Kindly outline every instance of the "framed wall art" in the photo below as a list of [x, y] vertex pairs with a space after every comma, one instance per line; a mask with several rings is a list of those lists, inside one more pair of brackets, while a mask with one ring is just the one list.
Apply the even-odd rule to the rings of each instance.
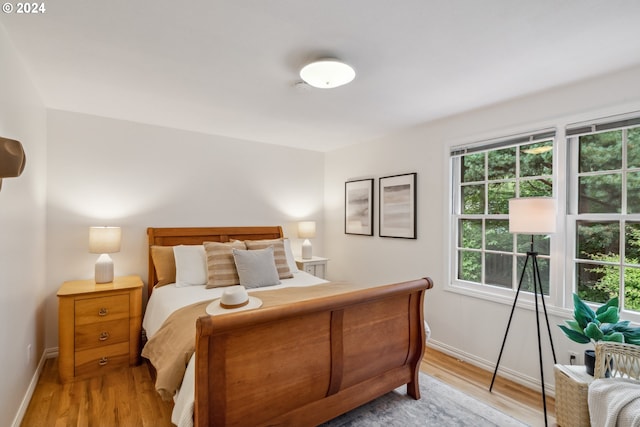
[[369, 236], [373, 236], [373, 206], [374, 192], [373, 194], [374, 179], [364, 179], [360, 180], [349, 181], [345, 183], [345, 234], [365, 235]]
[[390, 237], [399, 238], [416, 239], [416, 172], [407, 174], [383, 177], [379, 179], [379, 233], [380, 237]]

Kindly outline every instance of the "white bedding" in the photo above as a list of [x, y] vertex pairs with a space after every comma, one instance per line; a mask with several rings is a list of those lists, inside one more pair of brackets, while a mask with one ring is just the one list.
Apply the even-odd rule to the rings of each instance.
[[[204, 285], [198, 286], [176, 287], [174, 283], [160, 287], [154, 290], [148, 302], [143, 321], [143, 327], [149, 339], [155, 334], [170, 314], [178, 309], [197, 302], [215, 299], [221, 296], [224, 288], [218, 288], [206, 289]], [[188, 427], [192, 425], [195, 380], [194, 373], [194, 357], [192, 357], [186, 370], [182, 385], [180, 389], [174, 398], [175, 404], [172, 416], [172, 422], [180, 427]], [[248, 290], [257, 292], [288, 287], [298, 287], [311, 286], [328, 282], [324, 280], [302, 271], [294, 272], [294, 277], [290, 279], [282, 279], [280, 285], [258, 288]]]

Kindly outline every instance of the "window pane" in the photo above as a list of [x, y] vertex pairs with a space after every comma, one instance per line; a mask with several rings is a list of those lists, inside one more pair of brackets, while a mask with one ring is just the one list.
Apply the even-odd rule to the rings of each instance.
[[515, 182], [508, 182], [492, 183], [488, 184], [488, 206], [489, 214], [508, 214], [508, 200], [515, 197]]
[[622, 131], [614, 131], [596, 134], [580, 136], [579, 141], [579, 172], [587, 172], [611, 170], [621, 169], [622, 165]]
[[599, 303], [603, 303], [612, 297], [618, 295], [618, 286], [613, 289], [608, 289], [607, 286], [603, 286], [602, 280], [610, 282], [606, 277], [615, 279], [616, 275], [619, 281], [619, 268], [615, 266], [610, 266], [578, 263], [576, 266], [576, 278], [577, 292], [581, 299], [592, 302]]
[[462, 165], [461, 169], [462, 175], [462, 182], [470, 182], [483, 181], [485, 178], [484, 170], [485, 172], [485, 157], [484, 153], [478, 153], [466, 155], [462, 157]]
[[639, 128], [629, 129], [627, 135], [627, 164], [629, 168], [640, 167], [640, 126]]
[[487, 253], [485, 256], [485, 279], [487, 284], [499, 286], [508, 288], [512, 288], [512, 267], [513, 259], [512, 255]]
[[[533, 236], [534, 240], [534, 246], [533, 250], [539, 254], [546, 255], [550, 255], [550, 241], [549, 236], [536, 235]], [[531, 235], [523, 234], [517, 234], [517, 253], [528, 253], [531, 249]]]
[[481, 281], [481, 252], [459, 251], [458, 268], [458, 279], [468, 281], [480, 283]]
[[[535, 270], [532, 257], [530, 257], [523, 275], [523, 268], [527, 257], [517, 256], [518, 270], [518, 281], [522, 276], [522, 286], [520, 290], [533, 293], [534, 291], [534, 284], [533, 280]], [[549, 259], [536, 257], [538, 265], [543, 294], [548, 296], [549, 292]]]
[[640, 213], [640, 172], [631, 172], [627, 174], [627, 213]]
[[576, 225], [577, 237], [577, 245], [576, 250], [577, 258], [603, 261], [610, 262], [619, 262], [619, 234], [620, 226], [618, 222], [599, 222], [577, 221]]
[[533, 144], [521, 146], [520, 151], [520, 176], [533, 176], [552, 175], [553, 150], [553, 140]]
[[497, 180], [502, 179], [515, 178], [516, 174], [516, 148], [514, 147], [488, 152], [488, 180]]
[[469, 185], [462, 187], [462, 213], [467, 214], [484, 214], [484, 185]]
[[509, 231], [509, 224], [508, 220], [486, 220], [486, 249], [499, 251], [512, 252], [513, 248], [513, 238]]
[[459, 225], [460, 233], [459, 246], [465, 248], [478, 249], [482, 248], [482, 220], [468, 220], [464, 219], [459, 221]]
[[640, 223], [636, 222], [627, 222], [625, 229], [625, 263], [630, 264], [635, 264], [640, 265]]
[[621, 210], [621, 174], [605, 174], [607, 175], [585, 176], [579, 178], [579, 213], [619, 213]]
[[520, 197], [552, 197], [553, 193], [553, 182], [551, 178], [548, 179], [524, 180], [520, 182]]
[[624, 309], [631, 310], [640, 311], [640, 268], [629, 268], [628, 266], [625, 270], [624, 282], [625, 292]]

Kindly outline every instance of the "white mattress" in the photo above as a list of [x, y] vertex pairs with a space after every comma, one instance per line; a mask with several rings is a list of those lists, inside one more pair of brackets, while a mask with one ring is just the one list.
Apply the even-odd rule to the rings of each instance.
[[[197, 302], [216, 299], [221, 296], [224, 288], [217, 288], [207, 289], [203, 286], [197, 286], [177, 287], [173, 284], [163, 286], [154, 290], [148, 302], [143, 321], [143, 327], [149, 339], [155, 334], [169, 315], [178, 309]], [[192, 426], [195, 382], [194, 373], [194, 356], [189, 363], [180, 389], [174, 398], [175, 403], [172, 415], [172, 422], [180, 427], [187, 427]], [[294, 277], [290, 279], [283, 279], [279, 285], [248, 290], [258, 292], [268, 290], [279, 289], [287, 287], [298, 287], [311, 286], [328, 282], [324, 280], [302, 271], [294, 272]]]

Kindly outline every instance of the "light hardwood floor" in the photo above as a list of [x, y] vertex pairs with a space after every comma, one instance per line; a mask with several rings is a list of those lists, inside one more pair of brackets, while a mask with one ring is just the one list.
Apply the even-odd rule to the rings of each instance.
[[[507, 414], [531, 426], [545, 426], [541, 393], [529, 389], [511, 381], [502, 378], [498, 375], [493, 387], [493, 392], [488, 392], [493, 372], [486, 371], [431, 348], [427, 348], [421, 367], [422, 371]], [[556, 426], [555, 413], [555, 400], [547, 395], [547, 404], [548, 426]]]
[[[57, 359], [48, 359], [22, 423], [22, 427], [89, 427], [132, 427], [142, 426], [157, 427], [172, 426], [170, 419], [172, 404], [161, 400], [155, 391], [149, 371], [146, 364], [116, 371], [103, 376], [61, 385], [58, 379]], [[498, 377], [491, 394], [488, 389], [492, 374], [432, 349], [427, 349], [421, 368], [422, 371], [532, 426], [543, 425], [542, 406], [540, 394]], [[548, 409], [550, 416], [554, 414], [554, 400], [549, 398]], [[549, 425], [555, 425], [555, 418], [549, 417]]]

